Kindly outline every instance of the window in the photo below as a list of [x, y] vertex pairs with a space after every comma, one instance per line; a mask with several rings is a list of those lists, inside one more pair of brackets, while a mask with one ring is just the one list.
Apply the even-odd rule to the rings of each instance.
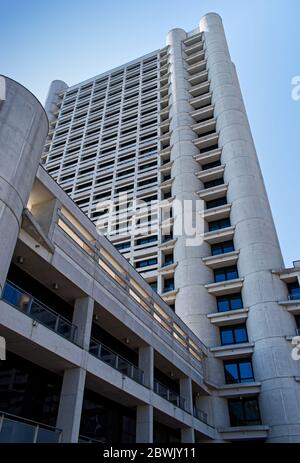
[[217, 207], [223, 206], [223, 205], [227, 204], [227, 199], [226, 197], [222, 197], [214, 200], [208, 201], [206, 203], [206, 207], [207, 209], [211, 209]]
[[175, 287], [174, 284], [174, 279], [172, 278], [168, 279], [165, 279], [164, 282], [164, 292], [173, 291]]
[[209, 223], [209, 231], [215, 231], [226, 228], [231, 226], [230, 219], [226, 218], [228, 219], [223, 219], [218, 221], [214, 221]]
[[136, 263], [136, 268], [141, 268], [149, 266], [156, 265], [157, 263], [157, 258], [152, 258], [144, 260], [137, 262]]
[[221, 165], [221, 162], [219, 161], [215, 161], [204, 165], [202, 168], [204, 170], [206, 170], [217, 167]]
[[174, 261], [173, 254], [167, 254], [166, 256], [165, 254], [164, 261], [164, 266], [170, 265], [174, 263]]
[[210, 181], [204, 183], [204, 188], [207, 189], [212, 188], [216, 186], [222, 185], [224, 184], [224, 180], [225, 179], [222, 178], [218, 179]]
[[129, 248], [131, 244], [130, 242], [121, 242], [123, 243], [119, 243], [115, 245], [116, 249], [120, 250], [118, 251], [123, 250]]
[[261, 425], [261, 420], [258, 401], [257, 398], [242, 398], [240, 399], [232, 399], [228, 400], [229, 413], [230, 417], [230, 423], [232, 427], [238, 426]]
[[150, 243], [155, 242], [157, 241], [157, 237], [158, 236], [155, 235], [151, 236], [143, 238], [138, 239], [136, 242], [137, 245], [144, 245]]
[[232, 252], [234, 251], [234, 245], [232, 241], [227, 241], [229, 242], [219, 243], [211, 246], [211, 252], [212, 256], [220, 255]]
[[248, 341], [247, 330], [245, 324], [240, 324], [242, 325], [238, 325], [231, 327], [224, 327], [220, 328], [220, 332], [221, 342], [222, 346], [229, 345], [245, 343], [249, 342]]
[[224, 361], [224, 365], [225, 375], [225, 380], [226, 384], [236, 384], [254, 382], [254, 377], [253, 370], [251, 358], [244, 358], [246, 359]]
[[289, 283], [288, 285], [289, 295], [289, 299], [294, 300], [300, 300], [300, 288], [298, 283], [296, 282], [292, 283]]
[[241, 309], [243, 308], [243, 303], [242, 298], [240, 294], [229, 295], [231, 296], [222, 297], [218, 297], [217, 300], [218, 311], [220, 312], [224, 312]]
[[214, 270], [214, 280], [216, 283], [225, 281], [232, 280], [238, 278], [238, 273], [236, 265], [231, 267], [228, 267]]
[[154, 282], [150, 282], [149, 284], [152, 289], [157, 292], [157, 283], [155, 280]]

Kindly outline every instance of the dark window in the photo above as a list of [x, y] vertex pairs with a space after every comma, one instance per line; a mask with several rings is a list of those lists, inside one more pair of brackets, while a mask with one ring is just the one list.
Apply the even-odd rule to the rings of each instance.
[[129, 242], [122, 242], [124, 243], [119, 243], [115, 245], [116, 249], [120, 250], [118, 251], [123, 250], [129, 248], [131, 243]]
[[228, 267], [214, 270], [214, 280], [216, 283], [219, 282], [231, 280], [238, 278], [238, 273], [236, 265], [231, 267]]
[[165, 279], [164, 282], [164, 292], [173, 291], [175, 287], [174, 284], [174, 279], [172, 278], [168, 279]]
[[220, 166], [221, 164], [220, 160], [216, 161], [203, 165], [202, 169], [205, 170], [206, 170], [216, 167]]
[[219, 178], [221, 179], [218, 179], [210, 181], [204, 183], [204, 188], [206, 189], [221, 185], [225, 184], [224, 183], [224, 179], [223, 178]]
[[156, 282], [151, 282], [149, 283], [151, 287], [154, 291], [157, 291], [157, 282], [155, 281]]
[[155, 258], [151, 258], [153, 259], [148, 259], [137, 262], [136, 263], [136, 268], [141, 268], [149, 266], [156, 265], [157, 263], [157, 259]]
[[214, 221], [209, 223], [209, 231], [214, 231], [226, 228], [231, 226], [230, 220], [228, 217], [227, 219], [223, 219], [218, 221]]
[[225, 346], [223, 345], [239, 344], [248, 342], [247, 330], [245, 324], [240, 324], [242, 325], [238, 325], [231, 327], [224, 327], [220, 328], [221, 345]]
[[222, 206], [226, 204], [227, 204], [227, 199], [226, 197], [222, 197], [214, 200], [208, 201], [206, 203], [206, 207], [207, 209], [211, 209], [217, 207]]
[[155, 235], [151, 236], [143, 238], [138, 239], [136, 242], [137, 245], [142, 245], [150, 243], [155, 242], [157, 241], [157, 237], [158, 236]]
[[252, 363], [250, 357], [245, 359], [225, 361], [224, 364], [225, 376], [225, 380], [226, 384], [236, 384], [254, 382], [254, 377]]
[[218, 297], [217, 300], [218, 311], [221, 312], [226, 312], [228, 311], [242, 309], [243, 307], [243, 302], [240, 294], [229, 295], [231, 296], [222, 297]]
[[211, 252], [212, 256], [220, 255], [232, 252], [234, 251], [234, 245], [232, 241], [230, 241], [226, 242], [217, 244], [211, 246]]
[[230, 417], [230, 423], [232, 427], [240, 426], [259, 425], [261, 424], [261, 420], [258, 401], [257, 398], [243, 398], [241, 399], [232, 399], [228, 400], [229, 413]]
[[300, 288], [298, 283], [296, 282], [292, 283], [289, 283], [288, 286], [289, 294], [289, 298], [292, 300], [300, 300]]
[[164, 264], [165, 266], [173, 264], [174, 262], [173, 254], [167, 254], [166, 256], [165, 254], [164, 260]]

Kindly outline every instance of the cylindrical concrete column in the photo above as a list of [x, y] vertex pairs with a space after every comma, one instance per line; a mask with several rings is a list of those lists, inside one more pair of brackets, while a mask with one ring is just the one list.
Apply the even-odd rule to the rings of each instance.
[[68, 85], [64, 82], [60, 80], [55, 80], [51, 82], [47, 96], [45, 104], [45, 108], [49, 121], [51, 122], [55, 117], [54, 113], [57, 111], [59, 102], [60, 102], [60, 98], [59, 94], [64, 91], [68, 88]]
[[202, 258], [210, 254], [208, 245], [204, 243], [197, 246], [188, 246], [187, 241], [190, 237], [183, 226], [181, 234], [176, 235], [176, 231], [184, 224], [182, 213], [187, 201], [192, 205], [194, 220], [200, 204], [195, 202], [199, 199], [196, 193], [204, 187], [195, 174], [199, 169], [199, 165], [195, 160], [193, 156], [199, 153], [193, 142], [198, 137], [190, 127], [195, 123], [191, 115], [193, 109], [190, 103], [191, 96], [189, 92], [189, 86], [183, 47], [183, 41], [186, 37], [185, 31], [181, 29], [173, 29], [168, 33], [167, 40], [169, 47], [170, 81], [170, 101], [171, 161], [173, 161], [171, 175], [173, 179], [172, 190], [172, 195], [179, 207], [174, 208], [174, 225], [176, 242], [174, 250], [174, 260], [177, 265], [175, 272], [175, 288], [178, 290], [175, 307], [176, 312], [199, 337], [206, 345], [215, 345], [216, 329], [208, 322], [207, 314], [215, 311], [215, 300], [206, 290], [205, 285], [212, 281], [212, 271], [203, 263]]
[[293, 320], [288, 312], [275, 302], [286, 298], [286, 287], [270, 270], [284, 267], [279, 244], [245, 109], [235, 70], [230, 57], [221, 18], [213, 13], [202, 17], [199, 29], [204, 33], [207, 63], [217, 122], [217, 129], [220, 133], [219, 142], [222, 152], [222, 162], [225, 166], [224, 180], [228, 185], [228, 202], [232, 204], [231, 217], [231, 224], [236, 227], [234, 239], [235, 248], [240, 251], [238, 264], [239, 276], [245, 278], [242, 294], [245, 307], [249, 307], [248, 329], [249, 341], [255, 343], [253, 359], [255, 379], [263, 384], [260, 396], [260, 405], [263, 422], [270, 426], [269, 441], [300, 441], [299, 417], [300, 413], [300, 388], [294, 380], [298, 366], [291, 360], [291, 347], [284, 337], [295, 330]]
[[1, 102], [0, 109], [0, 238], [0, 291], [2, 291], [17, 240], [23, 210], [26, 206], [32, 186], [38, 167], [48, 130], [48, 122], [46, 114], [42, 106], [32, 93], [18, 83], [6, 77], [6, 100]]

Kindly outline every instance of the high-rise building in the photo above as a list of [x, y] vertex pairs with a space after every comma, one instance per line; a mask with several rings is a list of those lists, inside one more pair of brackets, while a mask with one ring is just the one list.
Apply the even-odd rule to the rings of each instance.
[[[168, 32], [166, 47], [72, 87], [57, 79], [51, 84], [45, 108], [50, 122], [50, 129], [42, 157], [43, 166], [53, 179], [40, 167], [32, 186], [25, 184], [29, 204], [23, 231], [15, 248], [13, 236], [7, 236], [6, 261], [13, 259], [2, 300], [19, 305], [16, 286], [25, 285], [23, 296], [35, 290], [38, 298], [42, 291], [41, 284], [47, 285], [46, 302], [58, 311], [59, 301], [67, 300], [72, 316], [57, 312], [68, 319], [60, 334], [72, 336], [76, 326], [79, 336], [78, 359], [72, 358], [65, 340], [57, 343], [62, 367], [46, 340], [37, 337], [38, 351], [51, 350], [49, 365], [44, 364], [38, 352], [36, 364], [55, 372], [64, 370], [59, 399], [50, 398], [54, 410], [51, 423], [63, 429], [64, 441], [78, 441], [79, 427], [84, 435], [99, 437], [92, 429], [98, 422], [97, 405], [105, 410], [102, 426], [106, 441], [110, 439], [109, 408], [128, 399], [129, 409], [122, 409], [115, 422], [124, 441], [213, 441], [266, 440], [270, 442], [300, 442], [300, 366], [291, 341], [296, 345], [300, 326], [300, 265], [297, 261], [291, 269], [285, 268], [234, 65], [231, 60], [221, 19], [216, 13], [210, 13], [201, 19], [199, 28], [188, 33], [179, 28]], [[113, 367], [129, 377], [128, 390], [123, 391], [116, 372], [100, 372], [94, 359], [84, 363], [79, 357], [94, 353], [103, 362], [117, 362]], [[70, 239], [96, 260], [105, 276], [98, 277], [97, 270], [71, 248]], [[191, 217], [203, 225], [192, 244], [189, 227], [179, 225]], [[136, 324], [132, 297], [142, 313], [141, 325]], [[107, 292], [113, 292], [122, 306], [117, 309]], [[52, 292], [60, 287], [59, 274], [63, 274], [61, 294], [54, 297]], [[4, 286], [9, 264], [0, 275], [0, 284]], [[159, 401], [162, 397], [175, 406], [173, 411]], [[90, 222], [69, 198], [76, 203], [95, 225], [99, 236]], [[19, 362], [24, 371], [30, 368], [13, 356], [11, 362]], [[173, 338], [175, 355], [171, 356], [169, 338]], [[45, 252], [36, 250], [33, 240], [37, 240]], [[32, 258], [26, 269], [22, 256]], [[59, 379], [50, 379], [59, 391]], [[18, 348], [12, 348], [13, 355], [22, 355]], [[39, 265], [52, 270], [39, 272]], [[187, 204], [192, 214], [184, 214]], [[53, 178], [70, 197], [63, 193]]]

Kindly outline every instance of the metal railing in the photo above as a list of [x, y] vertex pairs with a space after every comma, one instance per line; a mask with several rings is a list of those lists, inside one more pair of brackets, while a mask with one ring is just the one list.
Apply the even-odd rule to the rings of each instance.
[[102, 444], [106, 442], [105, 439], [96, 439], [81, 435], [79, 435], [78, 439], [78, 443], [89, 443]]
[[160, 396], [173, 404], [178, 407], [186, 411], [185, 404], [185, 399], [182, 397], [176, 392], [170, 389], [156, 380], [154, 380], [154, 392]]
[[194, 407], [193, 412], [194, 417], [206, 424], [208, 425], [208, 417], [207, 413], [204, 412], [200, 409], [196, 407]]
[[68, 320], [17, 286], [8, 281], [5, 284], [1, 298], [22, 312], [58, 334], [73, 342], [75, 342], [77, 327]]
[[61, 440], [62, 430], [24, 418], [0, 411], [0, 443], [59, 443]]
[[144, 385], [144, 372], [129, 361], [107, 347], [97, 340], [91, 338], [89, 350], [90, 353], [98, 358], [102, 361], [109, 365], [123, 374], [129, 377], [140, 384]]

